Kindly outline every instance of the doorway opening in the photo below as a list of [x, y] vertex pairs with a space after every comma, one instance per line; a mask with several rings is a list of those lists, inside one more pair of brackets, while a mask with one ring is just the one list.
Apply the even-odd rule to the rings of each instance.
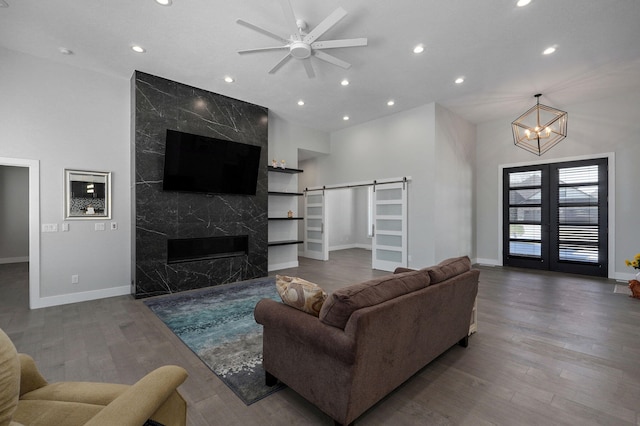
[[304, 188], [304, 215], [303, 234], [304, 246], [302, 256], [318, 260], [328, 261], [330, 250], [353, 248], [365, 248], [371, 250], [373, 270], [393, 271], [397, 267], [407, 267], [407, 207], [408, 177], [395, 179], [347, 184], [318, 188]]
[[28, 259], [29, 270], [28, 274], [29, 278], [29, 306], [31, 310], [39, 307], [40, 295], [40, 241], [39, 237], [40, 219], [39, 213], [40, 209], [39, 168], [39, 161], [35, 160], [0, 157], [0, 167], [5, 166], [21, 168], [26, 168], [28, 171], [28, 193], [28, 212], [24, 212], [28, 219]]

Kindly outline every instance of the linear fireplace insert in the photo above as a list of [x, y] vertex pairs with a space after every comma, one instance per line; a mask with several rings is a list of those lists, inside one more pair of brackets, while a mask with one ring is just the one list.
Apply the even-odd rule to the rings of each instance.
[[175, 239], [167, 239], [167, 263], [174, 263], [242, 256], [248, 254], [248, 235], [241, 235], [237, 236], [229, 236]]

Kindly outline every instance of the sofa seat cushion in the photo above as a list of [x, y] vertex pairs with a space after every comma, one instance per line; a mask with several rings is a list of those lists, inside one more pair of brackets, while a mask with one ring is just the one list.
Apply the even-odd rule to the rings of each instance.
[[449, 258], [439, 263], [438, 265], [423, 269], [429, 273], [431, 284], [436, 284], [468, 271], [471, 270], [471, 263], [468, 256], [461, 256], [463, 257]]
[[327, 297], [327, 293], [316, 284], [297, 277], [292, 277], [276, 275], [276, 287], [282, 301], [286, 304], [302, 311], [308, 313], [317, 317]]
[[14, 414], [14, 420], [24, 425], [37, 426], [66, 425], [65, 426], [83, 425], [99, 413], [104, 407], [100, 405], [87, 404], [71, 402], [42, 400], [20, 400], [18, 407]]
[[121, 384], [105, 383], [79, 382], [59, 382], [46, 385], [46, 386], [27, 393], [22, 396], [20, 400], [48, 400], [53, 401], [76, 402], [97, 405], [106, 406], [127, 390], [130, 386]]
[[325, 324], [344, 329], [352, 313], [359, 309], [376, 305], [422, 288], [429, 286], [431, 280], [427, 271], [410, 271], [377, 278], [366, 282], [353, 285], [337, 290], [329, 296], [320, 311], [319, 320]]

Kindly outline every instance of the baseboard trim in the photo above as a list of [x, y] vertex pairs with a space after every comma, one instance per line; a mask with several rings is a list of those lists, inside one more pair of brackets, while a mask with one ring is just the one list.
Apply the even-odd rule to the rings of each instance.
[[24, 256], [22, 257], [16, 257], [0, 258], [0, 264], [4, 264], [19, 263], [29, 262], [29, 258], [28, 256]]
[[32, 309], [49, 307], [88, 301], [131, 294], [131, 289], [129, 285], [116, 287], [105, 289], [81, 292], [55, 296], [43, 297], [39, 298], [38, 301], [37, 306], [32, 306]]
[[268, 272], [270, 272], [284, 269], [295, 268], [299, 266], [299, 262], [297, 260], [292, 262], [282, 263], [278, 264], [268, 265]]
[[494, 266], [502, 266], [502, 262], [499, 261], [495, 259], [477, 258], [475, 263], [479, 265]]

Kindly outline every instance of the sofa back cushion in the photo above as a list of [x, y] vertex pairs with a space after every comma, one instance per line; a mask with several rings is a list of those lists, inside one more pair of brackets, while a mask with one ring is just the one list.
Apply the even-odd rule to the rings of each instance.
[[430, 282], [429, 272], [424, 271], [411, 271], [377, 278], [366, 282], [353, 285], [337, 290], [327, 298], [320, 311], [319, 320], [325, 324], [344, 329], [352, 313], [361, 308], [372, 306], [428, 286]]
[[463, 255], [462, 257], [450, 258], [439, 263], [438, 265], [423, 269], [429, 273], [431, 284], [436, 284], [468, 271], [471, 270], [471, 263], [469, 257]]
[[20, 365], [16, 349], [8, 336], [0, 328], [0, 425], [10, 424], [15, 410], [18, 404], [20, 385]]

